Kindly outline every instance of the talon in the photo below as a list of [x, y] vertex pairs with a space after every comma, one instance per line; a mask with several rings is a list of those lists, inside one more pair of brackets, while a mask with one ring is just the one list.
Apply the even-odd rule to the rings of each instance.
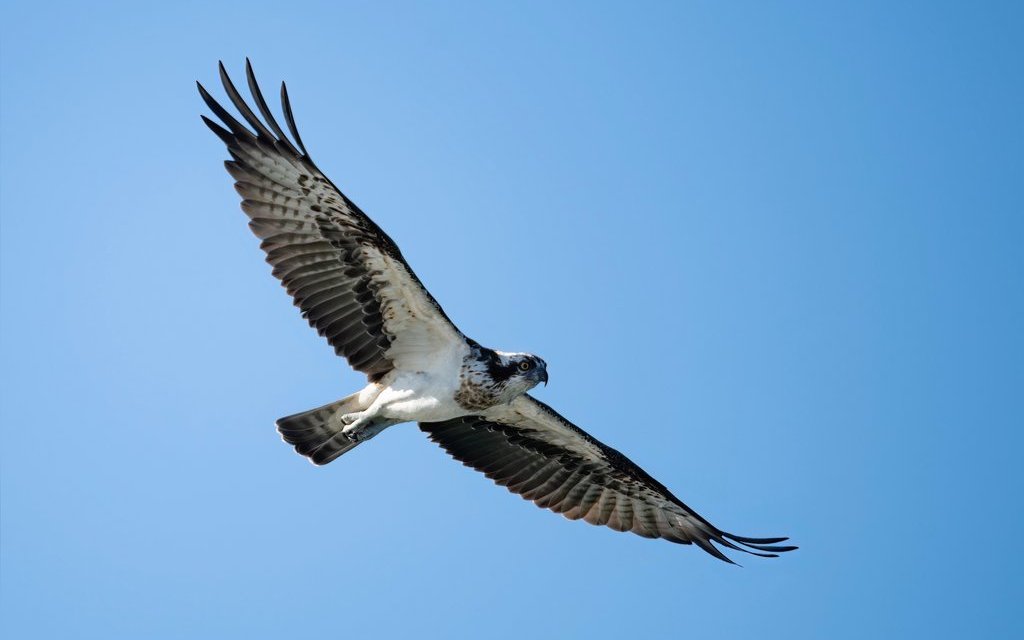
[[366, 426], [366, 421], [360, 414], [355, 413], [342, 416], [342, 422], [346, 425], [342, 429], [342, 433], [351, 440], [358, 441]]

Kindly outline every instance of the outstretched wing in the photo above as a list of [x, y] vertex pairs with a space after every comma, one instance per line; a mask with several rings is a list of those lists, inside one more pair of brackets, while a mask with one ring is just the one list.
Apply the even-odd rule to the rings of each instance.
[[560, 513], [570, 519], [578, 519], [651, 538], [663, 538], [676, 543], [695, 544], [716, 557], [729, 562], [733, 562], [711, 543], [765, 557], [776, 557], [777, 553], [793, 550], [794, 546], [778, 546], [785, 538], [746, 538], [721, 531], [684, 504], [663, 486], [622, 454], [596, 440], [544, 404], [524, 394], [508, 405], [499, 405], [478, 416], [470, 416], [438, 423], [421, 423], [420, 428], [453, 457], [541, 507]]
[[233, 159], [225, 164], [242, 199], [241, 208], [250, 217], [250, 228], [260, 239], [275, 274], [292, 297], [306, 319], [352, 367], [377, 381], [392, 369], [429, 369], [439, 359], [467, 349], [462, 333], [454, 326], [405, 261], [394, 241], [354, 204], [313, 164], [296, 129], [286, 89], [282, 83], [281, 98], [286, 122], [294, 140], [294, 145], [274, 118], [260, 90], [247, 59], [246, 69], [249, 88], [262, 119], [256, 115], [235, 88], [221, 63], [220, 74], [226, 93], [252, 131], [236, 119], [199, 84], [200, 95], [224, 126], [203, 117], [204, 122], [224, 141]]

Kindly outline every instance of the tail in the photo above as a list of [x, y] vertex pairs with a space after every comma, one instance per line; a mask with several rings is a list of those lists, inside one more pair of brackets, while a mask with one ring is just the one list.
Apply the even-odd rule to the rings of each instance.
[[358, 411], [365, 408], [359, 405], [359, 392], [335, 402], [309, 411], [281, 418], [276, 422], [277, 428], [284, 441], [294, 446], [296, 451], [311, 460], [315, 465], [325, 465], [356, 446], [359, 442], [349, 438], [341, 432], [344, 426], [340, 419], [341, 415]]

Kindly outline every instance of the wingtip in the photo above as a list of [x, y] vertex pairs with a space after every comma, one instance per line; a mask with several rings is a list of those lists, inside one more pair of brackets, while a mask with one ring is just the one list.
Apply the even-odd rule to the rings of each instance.
[[281, 87], [281, 101], [286, 123], [298, 147], [307, 160], [312, 161], [311, 157], [304, 144], [298, 131], [287, 90], [286, 83], [282, 80]]
[[219, 115], [218, 111], [220, 106], [208, 91], [198, 80], [197, 83], [197, 87], [203, 100], [212, 111]]
[[766, 544], [775, 544], [787, 541], [789, 537], [754, 538], [752, 537], [739, 536], [725, 532], [723, 535], [735, 541], [743, 543]]
[[249, 89], [259, 111], [262, 115], [266, 123], [277, 137], [277, 143], [283, 145], [290, 152], [298, 156], [305, 155], [288, 138], [284, 131], [274, 117], [260, 89], [251, 63], [248, 57], [246, 59], [246, 78]]
[[[800, 547], [794, 545], [779, 545], [778, 543], [788, 541], [788, 537], [757, 538], [738, 536], [723, 532], [721, 535], [727, 545], [731, 548], [762, 557], [779, 557], [779, 554], [796, 550]], [[733, 544], [729, 542], [730, 540], [739, 544]]]
[[212, 132], [218, 136], [229, 148], [229, 151], [236, 143], [235, 136], [230, 132], [206, 116], [201, 114], [201, 119]]

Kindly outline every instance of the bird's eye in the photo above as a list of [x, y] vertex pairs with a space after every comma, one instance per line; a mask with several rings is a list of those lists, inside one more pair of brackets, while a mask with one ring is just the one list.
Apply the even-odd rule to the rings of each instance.
[[532, 367], [532, 363], [529, 361], [523, 361], [519, 363], [518, 368], [522, 371], [527, 371]]

